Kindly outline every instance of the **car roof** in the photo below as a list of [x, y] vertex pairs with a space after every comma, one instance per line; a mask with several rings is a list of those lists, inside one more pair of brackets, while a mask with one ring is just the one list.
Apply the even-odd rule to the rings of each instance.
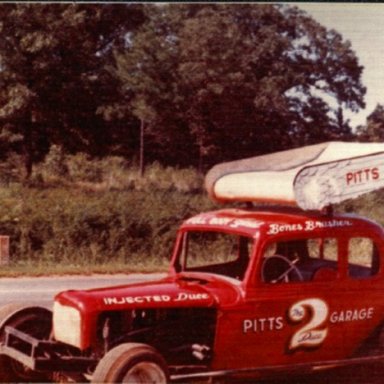
[[199, 214], [188, 219], [181, 226], [181, 230], [207, 230], [231, 232], [253, 237], [261, 233], [270, 236], [274, 235], [295, 234], [321, 233], [338, 230], [347, 230], [356, 232], [373, 233], [375, 232], [381, 234], [383, 231], [380, 225], [368, 219], [360, 217], [356, 215], [344, 214], [326, 214], [316, 211], [304, 211], [296, 208], [284, 207], [260, 207], [262, 208], [242, 209], [223, 209]]

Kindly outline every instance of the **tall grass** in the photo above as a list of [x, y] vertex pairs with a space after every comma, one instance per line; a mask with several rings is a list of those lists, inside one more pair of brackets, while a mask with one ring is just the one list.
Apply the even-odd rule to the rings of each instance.
[[[140, 177], [138, 167], [119, 157], [111, 157], [98, 160], [92, 159], [83, 154], [65, 155], [58, 146], [52, 148], [44, 163], [35, 168], [33, 177], [27, 185], [19, 180], [21, 162], [15, 157], [0, 165], [4, 172], [0, 178], [0, 234], [11, 236], [11, 265], [0, 267], [0, 275], [11, 275], [15, 273], [27, 273], [31, 274], [54, 273], [122, 272], [167, 270], [178, 226], [186, 218], [199, 212], [217, 208], [207, 197], [203, 189], [203, 177], [194, 170], [165, 167], [157, 163], [148, 166], [144, 177]], [[383, 192], [378, 192], [340, 205], [338, 210], [361, 214], [384, 224]]]
[[11, 236], [11, 266], [2, 269], [1, 274], [29, 270], [38, 274], [42, 271], [73, 272], [114, 272], [167, 270], [177, 229], [182, 220], [200, 211], [214, 208], [202, 191], [202, 177], [191, 169], [178, 169], [154, 164], [148, 167], [145, 177], [140, 177], [138, 169], [119, 158], [109, 158], [96, 161], [80, 155], [62, 157], [57, 151], [35, 170], [35, 176], [27, 185], [17, 182], [4, 183], [0, 188], [0, 234]]

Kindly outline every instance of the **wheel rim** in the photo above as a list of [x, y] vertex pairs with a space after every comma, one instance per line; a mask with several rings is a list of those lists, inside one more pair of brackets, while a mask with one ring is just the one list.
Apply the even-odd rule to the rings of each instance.
[[[49, 335], [51, 327], [51, 323], [50, 319], [46, 318], [39, 318], [33, 314], [27, 315], [23, 317], [10, 324], [10, 325], [15, 327], [17, 330], [25, 332], [30, 335], [39, 339], [47, 339]], [[37, 373], [19, 362], [12, 359], [10, 359], [10, 368], [17, 376], [19, 380], [27, 382], [42, 377], [41, 373]]]
[[166, 378], [164, 373], [160, 367], [156, 364], [151, 362], [140, 362], [142, 363], [135, 364], [132, 368], [128, 370], [123, 379], [123, 383], [138, 383], [136, 384], [143, 383], [141, 384], [148, 383], [146, 384], [153, 383], [166, 383]]

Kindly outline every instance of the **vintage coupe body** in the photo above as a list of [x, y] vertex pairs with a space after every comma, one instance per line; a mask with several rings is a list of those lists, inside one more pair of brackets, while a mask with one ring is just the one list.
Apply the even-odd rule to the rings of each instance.
[[[332, 209], [303, 210], [297, 207], [249, 207], [245, 208], [227, 208], [200, 214], [185, 221], [178, 231], [169, 273], [164, 278], [137, 284], [83, 291], [71, 290], [59, 294], [54, 298], [53, 311], [40, 307], [10, 305], [0, 309], [1, 326], [0, 377], [3, 381], [62, 380], [101, 382], [142, 382], [163, 383], [173, 380], [243, 376], [261, 377], [279, 372], [293, 372], [384, 359], [384, 231], [379, 225], [367, 219], [348, 214], [335, 214]], [[382, 175], [381, 165], [375, 171], [363, 172], [366, 176]], [[350, 175], [348, 169], [344, 179], [351, 184]]]

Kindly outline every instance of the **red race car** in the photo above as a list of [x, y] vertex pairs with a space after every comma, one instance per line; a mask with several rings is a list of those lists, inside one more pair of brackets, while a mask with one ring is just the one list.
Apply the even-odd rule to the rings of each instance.
[[[185, 221], [178, 231], [169, 274], [163, 278], [144, 283], [83, 291], [72, 290], [60, 293], [55, 297], [52, 312], [45, 307], [10, 305], [1, 309], [0, 379], [4, 381], [33, 381], [62, 380], [99, 382], [163, 383], [175, 380], [243, 376], [261, 378], [271, 373], [331, 367], [382, 359], [384, 355], [383, 335], [384, 305], [384, 231], [377, 223], [354, 215], [334, 214], [332, 204], [384, 187], [384, 145], [332, 142], [219, 165], [210, 171], [206, 179], [207, 191], [213, 199], [225, 202], [245, 202], [246, 208], [228, 208], [200, 214]], [[256, 201], [280, 203], [272, 205], [250, 206]]]

